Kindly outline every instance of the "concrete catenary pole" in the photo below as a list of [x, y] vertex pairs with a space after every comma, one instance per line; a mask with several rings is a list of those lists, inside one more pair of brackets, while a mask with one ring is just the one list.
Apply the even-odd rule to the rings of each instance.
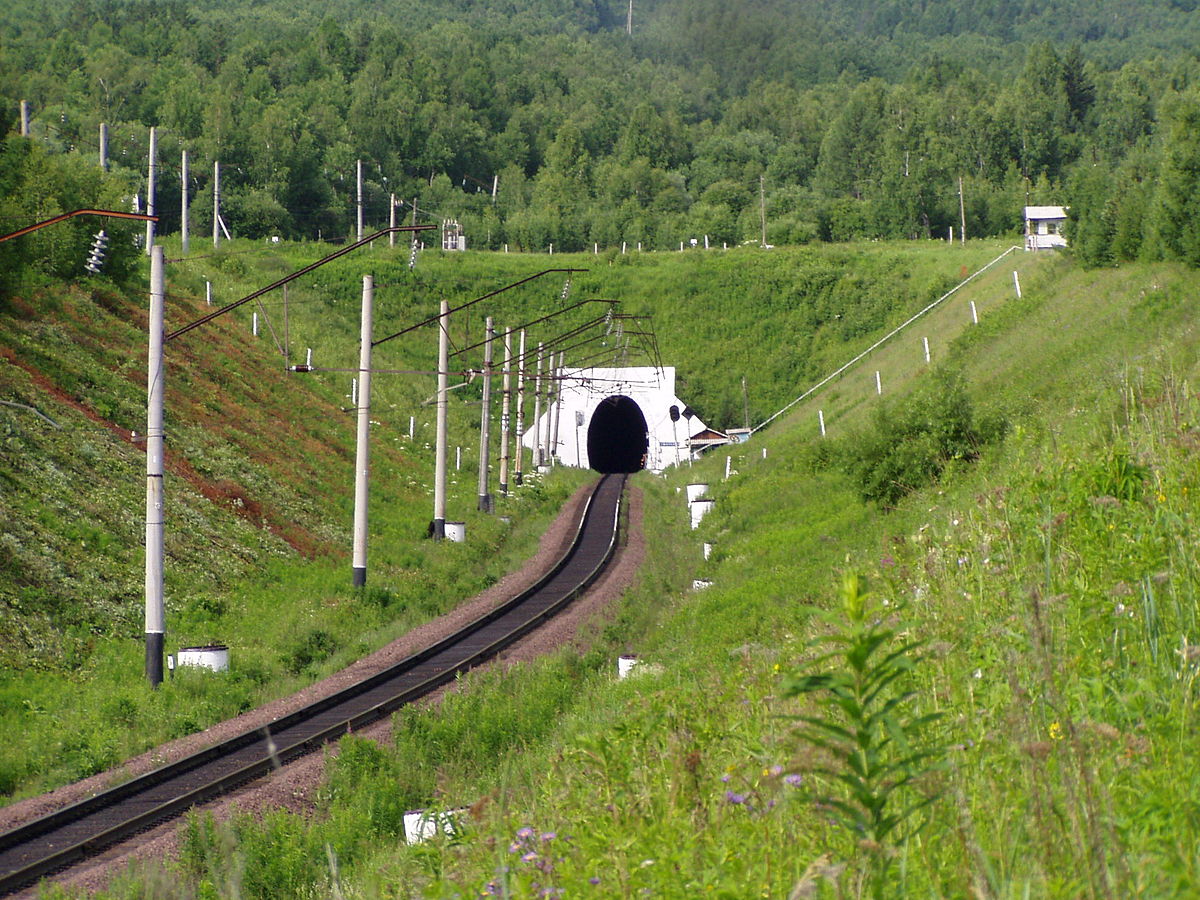
[[146, 462], [147, 469], [146, 512], [145, 601], [145, 671], [150, 684], [155, 687], [162, 682], [165, 621], [163, 587], [164, 510], [163, 506], [164, 388], [163, 346], [165, 282], [163, 249], [156, 245], [151, 251], [151, 273], [147, 394]]
[[541, 438], [542, 429], [541, 418], [542, 396], [542, 376], [544, 352], [544, 344], [539, 342], [537, 351], [534, 387], [534, 410], [530, 428], [533, 432], [533, 448], [531, 465], [535, 470], [543, 464], [543, 458]]
[[188, 162], [188, 155], [186, 150], [182, 150], [181, 157], [181, 232], [182, 254], [187, 255], [189, 251], [188, 190], [189, 173]]
[[554, 413], [549, 453], [552, 461], [558, 454], [560, 421], [563, 402], [563, 395], [562, 391], [565, 351], [561, 351], [558, 355], [558, 362], [554, 386], [556, 401], [554, 407]]
[[525, 329], [520, 332], [516, 371], [516, 398], [514, 451], [516, 455], [514, 470], [514, 480], [517, 485], [523, 485], [523, 440], [524, 428], [523, 417], [524, 383], [523, 373], [525, 362]]
[[[156, 127], [151, 126], [149, 132], [148, 174], [147, 179], [147, 215], [155, 216], [155, 197], [157, 161], [157, 146]], [[155, 224], [154, 220], [147, 220], [146, 225], [146, 253], [150, 257], [154, 245], [155, 229]]]
[[449, 339], [449, 300], [442, 300], [440, 305], [438, 359], [438, 382], [437, 401], [434, 498], [434, 513], [432, 535], [435, 540], [441, 540], [445, 538], [447, 459], [447, 438]]
[[371, 368], [371, 343], [374, 287], [372, 275], [363, 275], [359, 368], [357, 402], [357, 429], [352, 567], [354, 588], [366, 585], [368, 526], [369, 450]]
[[551, 399], [554, 388], [553, 372], [554, 368], [555, 353], [551, 349], [546, 358], [546, 365], [544, 385], [544, 402], [545, 414], [543, 418], [543, 422], [539, 424], [539, 439], [541, 450], [541, 464], [545, 466], [550, 465], [552, 454], [550, 442], [553, 413], [553, 405]]
[[108, 128], [107, 123], [102, 122], [99, 126], [99, 160], [101, 171], [108, 171]]
[[506, 328], [503, 337], [504, 359], [503, 369], [502, 390], [501, 431], [499, 488], [502, 495], [507, 496], [509, 485], [508, 479], [510, 463], [509, 454], [509, 440], [510, 422], [512, 351], [511, 328]]
[[486, 337], [485, 344], [482, 395], [482, 407], [480, 437], [480, 448], [478, 472], [478, 510], [485, 512], [492, 512], [492, 500], [489, 488], [490, 432], [490, 414], [493, 362], [493, 343], [495, 334], [493, 317], [486, 317], [485, 332]]
[[358, 159], [356, 167], [356, 206], [357, 240], [362, 241], [364, 234], [363, 205], [363, 187], [362, 160]]
[[20, 136], [25, 137], [29, 137], [30, 133], [30, 120], [29, 105], [27, 100], [20, 100]]
[[[389, 200], [389, 228], [396, 228], [396, 203], [395, 194], [391, 192]], [[395, 247], [395, 232], [391, 232], [388, 237], [389, 241], [389, 247]]]
[[213, 244], [214, 248], [218, 248], [220, 243], [220, 163], [214, 160], [213, 169]]

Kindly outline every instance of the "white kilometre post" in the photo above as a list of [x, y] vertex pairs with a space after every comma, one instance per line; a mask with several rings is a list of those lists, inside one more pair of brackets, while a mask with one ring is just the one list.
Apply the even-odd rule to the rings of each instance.
[[485, 332], [486, 337], [485, 344], [482, 395], [482, 407], [480, 437], [480, 449], [478, 471], [478, 510], [485, 512], [492, 512], [492, 499], [489, 490], [490, 428], [491, 387], [493, 363], [493, 343], [495, 334], [493, 317], [486, 317]]
[[372, 275], [364, 275], [363, 280], [360, 337], [360, 354], [357, 399], [357, 435], [356, 452], [352, 567], [353, 565], [353, 587], [363, 587], [366, 583], [368, 527], [370, 396], [371, 378], [371, 343], [374, 287]]
[[[156, 128], [151, 125], [149, 135], [149, 144], [147, 190], [147, 215], [155, 216], [155, 185], [157, 165], [157, 147]], [[155, 222], [147, 219], [146, 226], [146, 250], [147, 256], [151, 255], [154, 242], [155, 230]]]
[[164, 437], [164, 374], [163, 351], [165, 282], [163, 249], [154, 245], [151, 254], [147, 395], [146, 469], [147, 475], [146, 504], [145, 607], [145, 673], [152, 687], [156, 687], [163, 681], [163, 660], [165, 621], [163, 584], [164, 509], [163, 505]]
[[437, 401], [434, 498], [434, 512], [432, 538], [439, 541], [445, 538], [447, 462], [448, 365], [449, 351], [449, 301], [444, 299], [440, 303], [438, 362], [438, 384]]
[[508, 481], [510, 460], [509, 455], [509, 445], [511, 390], [512, 349], [511, 329], [506, 327], [503, 338], [504, 357], [502, 389], [501, 433], [499, 487], [501, 495], [507, 496], [509, 486]]

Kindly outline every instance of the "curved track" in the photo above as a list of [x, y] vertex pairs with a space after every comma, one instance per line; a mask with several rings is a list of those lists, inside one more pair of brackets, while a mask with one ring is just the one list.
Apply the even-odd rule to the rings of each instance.
[[230, 791], [354, 729], [375, 721], [491, 658], [560, 610], [596, 579], [615, 551], [624, 474], [601, 477], [588, 501], [572, 545], [553, 569], [533, 586], [447, 638], [361, 682], [276, 721], [134, 779], [122, 785], [0, 835], [0, 896], [10, 894], [196, 805]]

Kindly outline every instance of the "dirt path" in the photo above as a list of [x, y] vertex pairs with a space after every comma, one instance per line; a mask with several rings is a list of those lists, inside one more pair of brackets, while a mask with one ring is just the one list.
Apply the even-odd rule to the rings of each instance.
[[[387, 667], [451, 633], [535, 582], [562, 556], [575, 533], [590, 486], [584, 486], [570, 499], [542, 538], [538, 551], [524, 566], [447, 615], [419, 627], [345, 669], [297, 693], [141, 755], [115, 769], [0, 810], [1, 832], [102, 791], [114, 784], [274, 720]], [[556, 617], [500, 655], [499, 665], [528, 661], [565, 645], [586, 648], [592, 630], [587, 626], [601, 620], [606, 610], [632, 582], [644, 556], [641, 490], [631, 486], [626, 493], [628, 528], [611, 565], [595, 585]], [[205, 806], [220, 821], [239, 811], [256, 813], [277, 808], [305, 814], [315, 809], [311, 796], [323, 780], [325, 753], [313, 753], [238, 791]], [[132, 861], [173, 856], [178, 846], [179, 818], [113, 848], [56, 879], [59, 884], [75, 890], [95, 891]], [[390, 718], [357, 733], [382, 741], [390, 740]], [[423, 703], [436, 703], [449, 687], [431, 694]], [[15, 896], [34, 897], [34, 890]]]

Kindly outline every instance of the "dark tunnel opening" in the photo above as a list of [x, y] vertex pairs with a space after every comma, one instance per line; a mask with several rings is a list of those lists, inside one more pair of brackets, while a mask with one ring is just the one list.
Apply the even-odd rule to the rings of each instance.
[[616, 395], [605, 398], [598, 406], [592, 416], [589, 424], [587, 438], [587, 452], [591, 467], [601, 473], [636, 472], [644, 468], [648, 444], [648, 429], [645, 417], [638, 404], [627, 396]]

